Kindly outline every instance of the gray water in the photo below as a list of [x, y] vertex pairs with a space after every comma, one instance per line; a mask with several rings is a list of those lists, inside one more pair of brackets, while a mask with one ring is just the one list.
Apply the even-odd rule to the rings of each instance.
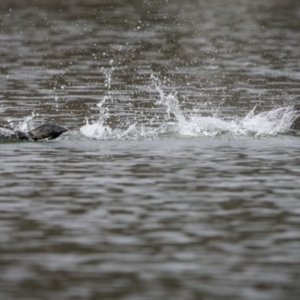
[[255, 0], [167, 1], [51, 1], [10, 0], [0, 4], [1, 76], [0, 123], [24, 130], [28, 130], [44, 122], [52, 122], [68, 127], [69, 131], [54, 141], [24, 142], [0, 138], [0, 299], [279, 299], [300, 299], [300, 195], [299, 134], [288, 130], [293, 116], [289, 107], [300, 102], [300, 6], [298, 1]]

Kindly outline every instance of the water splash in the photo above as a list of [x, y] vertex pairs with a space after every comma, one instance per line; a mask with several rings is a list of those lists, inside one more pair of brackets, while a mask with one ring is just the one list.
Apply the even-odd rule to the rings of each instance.
[[85, 125], [80, 128], [80, 132], [85, 136], [90, 138], [101, 139], [107, 139], [111, 136], [113, 132], [111, 128], [107, 125], [105, 125], [106, 121], [109, 117], [109, 112], [108, 108], [104, 106], [105, 102], [108, 100], [110, 100], [110, 96], [105, 96], [102, 101], [101, 101], [96, 105], [99, 109], [99, 115], [97, 121], [94, 122], [90, 124], [90, 123], [87, 117], [86, 120], [86, 125]]
[[22, 131], [31, 131], [29, 130], [33, 129], [34, 125], [34, 121], [33, 121], [36, 116], [35, 112], [32, 112], [31, 116], [24, 117], [26, 118], [19, 124], [18, 129], [20, 129]]
[[292, 106], [288, 106], [290, 107], [285, 107], [279, 108], [269, 111], [259, 113], [255, 115], [255, 108], [248, 113], [238, 124], [239, 131], [243, 134], [255, 134], [256, 136], [275, 135], [282, 134], [290, 131], [290, 127], [298, 114], [300, 113], [294, 110]]
[[112, 131], [110, 127], [106, 126], [104, 126], [102, 122], [98, 121], [91, 124], [90, 124], [88, 119], [86, 119], [86, 125], [85, 125], [80, 128], [80, 132], [85, 136], [89, 138], [98, 139], [109, 139], [112, 135]]
[[[165, 108], [168, 119], [164, 121], [156, 128], [150, 125], [139, 125], [135, 123], [129, 125], [126, 130], [116, 129], [112, 129], [104, 123], [108, 117], [108, 112], [103, 108], [106, 98], [98, 104], [99, 110], [99, 117], [98, 121], [92, 124], [88, 123], [79, 130], [83, 135], [90, 138], [101, 139], [153, 139], [168, 136], [175, 136], [179, 137], [190, 136], [215, 136], [227, 134], [238, 136], [245, 136], [249, 135], [253, 136], [266, 136], [282, 134], [288, 132], [292, 123], [295, 118], [296, 114], [290, 106], [256, 114], [254, 108], [243, 118], [228, 120], [223, 120], [217, 116], [203, 116], [199, 113], [186, 116], [180, 108], [176, 93], [166, 94], [156, 80], [155, 88], [159, 95], [159, 99], [156, 101], [156, 105], [161, 106]], [[172, 114], [175, 118], [175, 121], [170, 120]]]
[[213, 136], [225, 134], [228, 134], [236, 136], [273, 136], [290, 132], [290, 127], [292, 123], [297, 115], [297, 112], [293, 111], [293, 107], [284, 107], [256, 114], [255, 113], [256, 106], [243, 118], [237, 118], [230, 120], [223, 120], [216, 116], [208, 117], [204, 117], [200, 115], [193, 115], [189, 116], [189, 119], [184, 122], [178, 122], [179, 133], [184, 136]]
[[33, 118], [35, 117], [35, 113], [33, 112], [31, 116], [29, 116], [25, 117], [22, 121], [16, 124], [16, 123], [13, 119], [9, 118], [5, 120], [8, 122], [8, 125], [6, 125], [0, 126], [0, 140], [2, 144], [2, 139], [4, 139], [5, 142], [6, 140], [14, 136], [12, 135], [14, 130], [18, 130], [20, 131], [27, 132], [33, 129]]
[[151, 74], [151, 78], [155, 88], [159, 95], [159, 100], [157, 100], [156, 104], [158, 105], [162, 105], [166, 108], [166, 112], [169, 118], [170, 118], [172, 113], [178, 121], [178, 122], [182, 123], [186, 122], [186, 118], [184, 116], [182, 111], [179, 106], [179, 103], [177, 97], [177, 93], [172, 94], [171, 92], [167, 95], [164, 93], [161, 82], [158, 78]]
[[154, 127], [142, 125], [132, 124], [125, 130], [117, 129], [112, 130], [110, 127], [106, 126], [99, 122], [91, 124], [88, 123], [80, 129], [81, 133], [87, 137], [97, 139], [119, 139], [123, 140], [132, 139], [132, 140], [139, 139], [153, 139], [167, 137], [209, 136], [212, 137], [227, 134], [238, 136], [272, 136], [289, 132], [290, 125], [293, 119], [289, 112], [284, 113], [283, 119], [276, 119], [277, 111], [270, 111], [268, 112], [255, 115], [252, 117], [247, 116], [239, 121], [233, 120], [229, 121], [225, 121], [215, 117], [190, 116], [189, 119], [182, 122], [166, 122], [157, 127]]
[[115, 129], [110, 128], [106, 123], [110, 113], [104, 105], [106, 101], [112, 99], [110, 94], [104, 98], [97, 106], [99, 107], [99, 117], [97, 122], [90, 124], [88, 120], [86, 125], [80, 128], [80, 132], [85, 136], [89, 138], [100, 139], [119, 139], [123, 140], [132, 139], [153, 139], [166, 137], [207, 136], [213, 137], [225, 134], [235, 136], [272, 136], [286, 133], [290, 131], [290, 127], [292, 123], [299, 114], [299, 113], [293, 110], [293, 107], [284, 107], [260, 113], [255, 114], [256, 106], [246, 116], [242, 117], [228, 116], [225, 121], [216, 115], [208, 116], [202, 116], [201, 112], [185, 113], [180, 107], [179, 101], [176, 93], [165, 93], [164, 89], [160, 80], [152, 74], [151, 78], [154, 89], [158, 95], [158, 99], [155, 100], [155, 106], [159, 108], [164, 107], [167, 117], [157, 126], [152, 126], [151, 121], [146, 124], [137, 120], [130, 124], [124, 129], [119, 128]]
[[17, 124], [16, 121], [14, 119], [8, 118], [7, 121], [9, 125], [9, 127], [13, 128], [15, 130], [19, 130], [27, 132], [28, 131], [32, 130], [34, 127], [34, 118], [38, 115], [33, 111], [31, 115], [32, 116], [26, 116], [21, 122], [20, 120]]
[[106, 78], [104, 84], [106, 85], [104, 86], [108, 88], [109, 91], [111, 88], [111, 84], [112, 74], [115, 70], [115, 67], [113, 65], [113, 60], [110, 60], [110, 63], [111, 67], [109, 68], [101, 68], [101, 71], [105, 74]]
[[85, 136], [90, 138], [99, 139], [108, 139], [115, 135], [115, 132], [107, 125], [105, 125], [110, 115], [108, 107], [105, 106], [105, 102], [113, 100], [112, 95], [110, 90], [111, 88], [111, 78], [112, 74], [115, 69], [113, 66], [113, 60], [110, 61], [111, 68], [107, 69], [101, 68], [106, 78], [105, 81], [105, 85], [108, 89], [107, 94], [103, 98], [97, 105], [99, 109], [98, 117], [96, 121], [91, 123], [86, 117], [86, 124], [80, 128], [80, 132]]
[[58, 104], [58, 98], [59, 100], [58, 96], [56, 96], [54, 97], [55, 103], [55, 108], [57, 112], [59, 107]]

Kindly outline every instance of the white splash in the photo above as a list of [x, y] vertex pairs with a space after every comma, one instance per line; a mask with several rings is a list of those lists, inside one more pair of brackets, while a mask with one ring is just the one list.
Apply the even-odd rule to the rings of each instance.
[[22, 123], [20, 123], [19, 127], [18, 125], [18, 129], [19, 129], [26, 132], [26, 131], [30, 131], [34, 127], [33, 120], [35, 116], [36, 116], [34, 112], [32, 112], [32, 115], [25, 118]]
[[9, 125], [8, 126], [14, 130], [20, 130], [26, 132], [31, 130], [34, 126], [34, 121], [33, 121], [36, 116], [35, 112], [32, 112], [31, 116], [29, 116], [25, 117], [22, 121], [17, 121], [11, 118], [7, 118], [6, 121], [7, 121]]
[[176, 93], [165, 93], [159, 80], [152, 75], [151, 77], [154, 87], [160, 97], [155, 103], [157, 106], [164, 107], [166, 112], [166, 119], [157, 127], [151, 126], [151, 121], [148, 125], [140, 124], [135, 119], [135, 123], [128, 125], [127, 129], [111, 129], [106, 123], [108, 116], [108, 112], [104, 107], [105, 101], [111, 97], [110, 95], [102, 100], [98, 105], [99, 109], [99, 119], [95, 122], [91, 124], [87, 121], [86, 125], [80, 128], [80, 132], [85, 136], [89, 138], [100, 139], [119, 139], [123, 140], [132, 139], [154, 139], [166, 136], [216, 136], [224, 134], [228, 134], [238, 136], [272, 136], [288, 132], [292, 123], [299, 114], [299, 112], [294, 111], [292, 106], [279, 108], [273, 110], [255, 114], [256, 106], [244, 117], [228, 116], [226, 120], [222, 120], [219, 116], [202, 116], [201, 113], [184, 113], [179, 104]]
[[182, 122], [178, 121], [179, 131], [182, 135], [198, 136], [202, 135], [207, 136], [214, 136], [228, 133], [232, 135], [240, 135], [271, 136], [285, 133], [290, 131], [290, 127], [298, 112], [293, 111], [292, 107], [284, 107], [256, 114], [255, 113], [255, 107], [243, 118], [224, 121], [218, 117], [204, 117], [197, 115], [190, 116], [189, 119]]
[[179, 122], [185, 122], [186, 120], [179, 106], [179, 103], [177, 98], [177, 94], [175, 92], [174, 94], [170, 93], [166, 96], [161, 86], [161, 83], [158, 78], [156, 78], [152, 73], [151, 78], [152, 80], [156, 90], [159, 94], [160, 98], [156, 103], [158, 105], [163, 105], [166, 109], [166, 114], [167, 112], [169, 119], [172, 113], [173, 114]]
[[256, 114], [256, 116], [254, 112], [255, 108], [248, 113], [238, 124], [238, 132], [245, 134], [254, 134], [257, 136], [272, 135], [276, 135], [284, 133], [290, 130], [291, 125], [298, 113], [294, 111], [292, 106], [288, 107], [284, 107]]
[[112, 132], [112, 131], [108, 126], [104, 126], [103, 123], [97, 122], [90, 124], [89, 123], [88, 119], [86, 124], [80, 128], [80, 132], [85, 136], [90, 138], [99, 139], [107, 139], [111, 136]]

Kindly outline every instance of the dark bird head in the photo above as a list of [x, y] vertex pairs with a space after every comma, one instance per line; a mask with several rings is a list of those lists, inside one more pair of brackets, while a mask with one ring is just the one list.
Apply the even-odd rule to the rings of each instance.
[[59, 125], [48, 123], [46, 123], [39, 126], [28, 132], [28, 135], [31, 139], [36, 140], [46, 139], [51, 140], [55, 139], [65, 132], [69, 130]]

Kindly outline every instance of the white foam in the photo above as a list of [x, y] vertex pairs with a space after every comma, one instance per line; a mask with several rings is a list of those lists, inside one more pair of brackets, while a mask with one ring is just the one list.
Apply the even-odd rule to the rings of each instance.
[[107, 126], [103, 126], [103, 124], [98, 122], [97, 122], [90, 124], [87, 122], [88, 123], [80, 128], [80, 132], [85, 136], [89, 138], [100, 139], [108, 139], [112, 134], [112, 130]]
[[[99, 110], [99, 117], [98, 121], [91, 124], [87, 121], [87, 124], [80, 128], [80, 132], [85, 136], [89, 138], [100, 139], [154, 139], [164, 135], [173, 136], [215, 136], [223, 134], [239, 135], [272, 136], [284, 133], [290, 130], [290, 127], [297, 114], [292, 107], [285, 107], [255, 114], [255, 106], [245, 117], [239, 118], [233, 116], [229, 116], [224, 120], [217, 116], [202, 116], [201, 113], [196, 113], [185, 116], [185, 113], [180, 108], [176, 93], [171, 93], [165, 94], [159, 80], [155, 77], [151, 76], [155, 90], [157, 91], [159, 98], [155, 103], [157, 106], [164, 107], [166, 112], [166, 119], [157, 127], [152, 127], [150, 123], [147, 125], [138, 125], [138, 120], [131, 124], [125, 129], [116, 129], [112, 130], [109, 126], [104, 125], [109, 115], [103, 106], [106, 98], [98, 104]], [[176, 120], [174, 123], [174, 116]]]
[[204, 117], [200, 115], [191, 115], [188, 119], [184, 118], [177, 122], [165, 122], [158, 127], [153, 127], [149, 126], [132, 124], [125, 130], [113, 130], [107, 126], [105, 126], [100, 122], [96, 122], [92, 124], [88, 123], [81, 128], [80, 131], [86, 137], [97, 139], [154, 139], [161, 136], [169, 135], [192, 136], [215, 136], [224, 134], [239, 135], [244, 136], [248, 135], [263, 136], [272, 136], [284, 133], [288, 131], [292, 122], [295, 117], [295, 113], [291, 111], [289, 107], [256, 114], [255, 115], [253, 110], [243, 118], [239, 120], [223, 120], [218, 117]]

